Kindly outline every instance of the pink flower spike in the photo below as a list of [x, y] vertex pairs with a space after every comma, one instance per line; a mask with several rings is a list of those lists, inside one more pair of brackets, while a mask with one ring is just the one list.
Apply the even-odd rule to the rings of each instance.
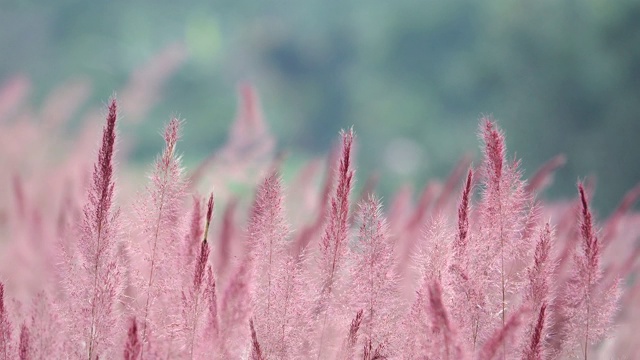
[[210, 248], [207, 239], [208, 232], [212, 218], [214, 201], [213, 203], [213, 192], [209, 198], [207, 208], [207, 214], [203, 240], [201, 244], [201, 248], [197, 258], [195, 271], [194, 276], [194, 291], [199, 292], [202, 283], [205, 275], [205, 268], [208, 262], [210, 252]]
[[4, 284], [0, 281], [0, 354], [3, 359], [10, 359], [11, 355], [11, 324], [9, 320], [7, 310], [5, 306], [4, 288]]
[[351, 154], [354, 136], [352, 128], [347, 132], [341, 131], [342, 141], [342, 151], [340, 161], [336, 172], [338, 180], [334, 195], [331, 200], [331, 205], [325, 229], [320, 241], [320, 283], [319, 287], [320, 295], [319, 304], [322, 309], [319, 315], [322, 320], [319, 329], [318, 359], [322, 352], [326, 346], [325, 341], [325, 331], [329, 321], [328, 314], [333, 305], [331, 299], [335, 283], [345, 260], [347, 249], [348, 224], [350, 203], [349, 198], [353, 185], [354, 172], [351, 162]]
[[126, 343], [123, 356], [125, 360], [136, 360], [140, 359], [141, 348], [141, 344], [138, 336], [138, 332], [137, 323], [135, 318], [131, 318], [131, 323], [128, 330]]
[[375, 197], [371, 196], [359, 204], [357, 215], [359, 226], [358, 242], [354, 244], [354, 248], [350, 255], [352, 265], [350, 270], [351, 276], [351, 285], [350, 294], [352, 311], [359, 309], [364, 312], [361, 329], [362, 337], [366, 347], [372, 349], [377, 348], [391, 342], [397, 337], [393, 330], [395, 325], [394, 316], [398, 309], [398, 277], [395, 272], [395, 257], [393, 245], [388, 238], [388, 226], [385, 218], [382, 214], [381, 202]]
[[147, 344], [151, 342], [162, 352], [171, 352], [171, 341], [175, 335], [174, 324], [178, 315], [172, 312], [174, 304], [180, 301], [182, 280], [187, 277], [181, 257], [181, 248], [175, 240], [183, 237], [187, 231], [183, 208], [186, 185], [180, 156], [176, 155], [176, 146], [179, 139], [181, 122], [174, 117], [167, 125], [164, 132], [165, 146], [149, 176], [150, 181], [136, 203], [137, 220], [134, 225], [135, 234], [131, 238], [131, 245], [138, 260], [135, 263], [133, 284], [138, 289], [137, 310], [135, 314], [140, 323], [141, 358], [145, 357]]
[[204, 240], [202, 241], [206, 242], [207, 240], [208, 232], [212, 218], [213, 213], [214, 201], [213, 193], [211, 193], [208, 201], [207, 206], [206, 224], [204, 234]]
[[458, 343], [455, 329], [449, 318], [448, 312], [443, 302], [443, 298], [440, 282], [436, 280], [429, 287], [429, 298], [428, 311], [432, 324], [434, 334], [441, 334], [442, 338], [442, 343], [439, 350], [444, 359], [461, 359], [466, 357], [461, 347]]
[[592, 215], [589, 209], [588, 202], [583, 185], [581, 183], [578, 185], [582, 207], [582, 218], [580, 228], [583, 242], [583, 246], [590, 271], [594, 271], [598, 268], [599, 256], [599, 252], [598, 239], [594, 236], [592, 221]]
[[265, 360], [265, 358], [263, 357], [261, 348], [255, 331], [253, 319], [250, 319], [251, 344], [251, 352], [250, 359], [253, 360]]
[[78, 264], [61, 264], [63, 268], [62, 280], [71, 299], [62, 307], [68, 312], [65, 319], [68, 323], [66, 338], [70, 350], [76, 355], [92, 359], [110, 354], [119, 336], [121, 324], [118, 308], [118, 304], [123, 293], [123, 281], [121, 270], [121, 263], [117, 258], [118, 245], [121, 229], [118, 219], [119, 212], [114, 209], [114, 159], [116, 136], [117, 105], [114, 98], [110, 103], [97, 160], [94, 165], [86, 203], [83, 209], [83, 215], [78, 230], [78, 247], [81, 255]]
[[531, 335], [530, 340], [528, 347], [523, 355], [523, 359], [530, 360], [541, 360], [545, 358], [544, 348], [545, 342], [545, 338], [547, 333], [546, 329], [549, 327], [546, 325], [546, 321], [547, 316], [546, 314], [547, 304], [543, 303], [539, 310], [538, 317], [534, 330]]
[[359, 310], [354, 318], [351, 323], [347, 336], [344, 341], [341, 349], [339, 358], [346, 360], [353, 359], [355, 354], [355, 350], [358, 339], [358, 335], [361, 325], [363, 318], [364, 310]]
[[20, 336], [19, 341], [18, 356], [20, 360], [27, 360], [31, 359], [31, 353], [30, 334], [29, 330], [25, 323], [21, 325]]
[[473, 176], [473, 170], [469, 169], [460, 203], [458, 209], [458, 234], [454, 242], [454, 254], [457, 259], [461, 259], [467, 248], [469, 225], [470, 199], [471, 195]]

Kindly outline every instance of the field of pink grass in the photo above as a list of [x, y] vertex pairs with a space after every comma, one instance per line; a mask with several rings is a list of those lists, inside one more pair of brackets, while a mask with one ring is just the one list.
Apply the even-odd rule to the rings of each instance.
[[[119, 156], [118, 125], [130, 108], [119, 109], [126, 96], [110, 100], [97, 123], [97, 111], [91, 111], [85, 128], [74, 141], [63, 141], [64, 117], [36, 116], [19, 105], [21, 80], [17, 77], [0, 90], [0, 359], [481, 359], [640, 359], [640, 310], [639, 262], [640, 214], [632, 210], [640, 189], [632, 189], [608, 219], [597, 219], [590, 205], [595, 188], [589, 179], [577, 183], [574, 200], [548, 203], [537, 199], [552, 180], [554, 170], [565, 163], [562, 156], [550, 160], [528, 181], [522, 178], [519, 161], [506, 150], [504, 135], [492, 117], [481, 118], [478, 132], [483, 155], [479, 160], [461, 159], [445, 182], [429, 181], [417, 200], [406, 188], [399, 189], [385, 210], [370, 181], [360, 193], [354, 193], [356, 132], [352, 129], [340, 132], [338, 145], [323, 167], [322, 161], [311, 161], [292, 182], [284, 184], [279, 173], [283, 160], [273, 152], [275, 141], [268, 132], [254, 88], [242, 86], [238, 114], [226, 144], [189, 172], [181, 165], [180, 132], [187, 123], [171, 118], [163, 130], [164, 143], [145, 181], [133, 179], [125, 158]], [[77, 93], [70, 91], [52, 99], [50, 106], [71, 113], [78, 108]], [[225, 185], [238, 180], [255, 187], [251, 201], [235, 197]]]

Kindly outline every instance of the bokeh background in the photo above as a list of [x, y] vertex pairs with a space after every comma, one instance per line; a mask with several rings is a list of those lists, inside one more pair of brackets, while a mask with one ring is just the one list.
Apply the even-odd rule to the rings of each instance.
[[[115, 90], [125, 87], [143, 90], [117, 95], [121, 101], [149, 103], [151, 110], [123, 115], [138, 120], [126, 124], [126, 135], [136, 140], [130, 152], [135, 164], [147, 165], [161, 148], [160, 129], [173, 113], [187, 120], [182, 148], [187, 165], [195, 165], [223, 142], [236, 110], [238, 83], [249, 81], [257, 86], [271, 130], [289, 156], [286, 167], [296, 167], [301, 161], [327, 152], [341, 128], [354, 126], [358, 136], [358, 160], [361, 185], [366, 174], [380, 173], [380, 192], [385, 196], [401, 182], [413, 182], [418, 190], [428, 177], [444, 177], [465, 153], [478, 153], [477, 120], [483, 114], [493, 114], [507, 134], [508, 149], [522, 159], [526, 176], [555, 154], [566, 154], [568, 161], [545, 196], [564, 197], [574, 196], [576, 179], [594, 175], [598, 181], [594, 203], [603, 216], [610, 211], [626, 191], [640, 180], [640, 0], [482, 0], [340, 0], [286, 0], [264, 1], [229, 0], [153, 1], [108, 0], [0, 0], [0, 82], [12, 81], [23, 87], [35, 109], [43, 106], [49, 93], [68, 83], [92, 105], [104, 103]], [[78, 126], [79, 120], [71, 123], [69, 131]]]

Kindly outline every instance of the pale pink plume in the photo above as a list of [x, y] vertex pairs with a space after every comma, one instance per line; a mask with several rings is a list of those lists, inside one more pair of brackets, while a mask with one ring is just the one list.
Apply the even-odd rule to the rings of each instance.
[[248, 234], [253, 265], [253, 278], [254, 290], [252, 294], [253, 322], [262, 346], [262, 350], [266, 356], [282, 356], [286, 344], [281, 333], [286, 326], [282, 312], [286, 313], [288, 304], [286, 298], [287, 294], [285, 281], [288, 275], [284, 272], [286, 264], [289, 229], [285, 219], [281, 181], [279, 175], [274, 172], [267, 176], [258, 187], [253, 204], [251, 208], [248, 226]]
[[488, 274], [483, 276], [484, 286], [491, 295], [487, 297], [488, 301], [486, 311], [490, 314], [500, 314], [501, 324], [488, 324], [487, 329], [504, 327], [510, 310], [511, 298], [517, 290], [516, 284], [520, 279], [514, 265], [523, 260], [529, 252], [530, 244], [524, 241], [520, 234], [526, 223], [526, 214], [531, 200], [524, 190], [524, 183], [520, 178], [517, 161], [509, 163], [506, 158], [506, 147], [503, 133], [497, 127], [491, 118], [484, 118], [481, 122], [481, 137], [484, 143], [484, 160], [482, 165], [483, 187], [483, 197], [480, 207], [480, 238], [475, 241], [476, 250], [475, 271], [479, 274]]
[[127, 334], [123, 355], [124, 360], [139, 360], [140, 358], [142, 345], [139, 338], [137, 322], [135, 318], [131, 318]]
[[393, 330], [396, 324], [398, 308], [399, 284], [395, 269], [395, 258], [393, 246], [388, 239], [388, 225], [382, 213], [380, 201], [372, 195], [360, 202], [357, 214], [357, 220], [360, 225], [358, 240], [354, 245], [350, 256], [352, 261], [351, 269], [350, 306], [353, 311], [360, 309], [364, 312], [361, 328], [361, 335], [360, 348], [369, 349], [370, 352], [382, 346], [397, 343], [397, 335]]
[[[138, 304], [135, 313], [140, 322], [140, 340], [143, 345], [140, 356], [144, 358], [146, 344], [152, 341], [156, 346], [167, 345], [166, 351], [170, 351], [171, 340], [174, 336], [172, 328], [176, 314], [174, 308], [181, 296], [180, 285], [185, 271], [180, 257], [181, 248], [176, 240], [185, 236], [184, 225], [183, 206], [186, 188], [180, 157], [176, 153], [176, 146], [179, 136], [181, 122], [174, 118], [167, 125], [164, 132], [165, 148], [156, 161], [155, 166], [149, 177], [150, 182], [136, 204], [137, 223], [133, 224], [135, 233], [131, 238], [131, 245], [136, 259], [135, 266], [134, 286], [138, 291]], [[155, 339], [149, 339], [152, 334]]]

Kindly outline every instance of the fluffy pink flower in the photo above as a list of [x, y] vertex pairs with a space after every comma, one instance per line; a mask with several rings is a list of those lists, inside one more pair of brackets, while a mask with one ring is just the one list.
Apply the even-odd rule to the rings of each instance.
[[180, 289], [183, 267], [180, 255], [181, 249], [177, 240], [184, 236], [184, 220], [182, 208], [186, 186], [180, 161], [180, 157], [176, 155], [176, 145], [179, 138], [180, 120], [172, 119], [166, 127], [164, 133], [165, 149], [156, 161], [155, 167], [150, 175], [150, 183], [139, 200], [136, 207], [138, 219], [134, 225], [135, 235], [131, 238], [136, 267], [133, 282], [138, 292], [138, 303], [135, 313], [140, 322], [140, 340], [143, 345], [140, 355], [144, 358], [146, 344], [152, 341], [158, 346], [167, 346], [162, 351], [170, 352], [171, 340], [174, 336], [174, 325], [177, 321], [174, 307], [181, 297]]
[[83, 215], [78, 231], [78, 242], [79, 256], [66, 258], [71, 262], [62, 265], [62, 279], [66, 289], [67, 301], [59, 305], [66, 313], [66, 326], [68, 346], [74, 355], [93, 359], [106, 356], [112, 352], [117, 341], [122, 325], [118, 307], [122, 292], [121, 264], [117, 258], [117, 247], [120, 234], [120, 226], [118, 220], [118, 212], [114, 208], [114, 200], [113, 157], [115, 153], [117, 108], [116, 101], [112, 100], [110, 104], [97, 161], [94, 165], [87, 201], [83, 209]]

